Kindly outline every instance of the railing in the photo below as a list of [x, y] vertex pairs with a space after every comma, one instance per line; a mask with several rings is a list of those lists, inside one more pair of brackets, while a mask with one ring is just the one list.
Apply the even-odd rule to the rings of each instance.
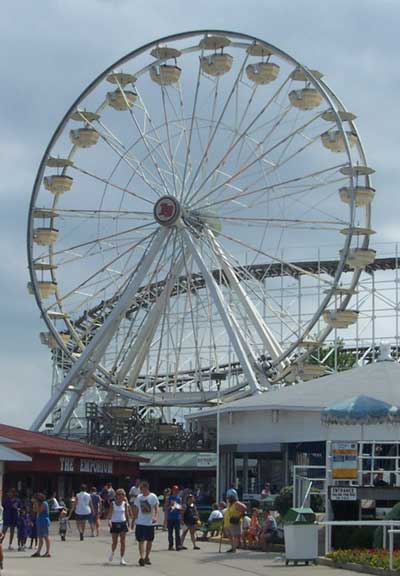
[[396, 525], [400, 529], [400, 520], [386, 520], [388, 521], [380, 520], [372, 520], [374, 521], [364, 520], [355, 521], [349, 520], [351, 521], [320, 521], [319, 524], [326, 526], [325, 535], [325, 556], [329, 553], [331, 549], [332, 535], [332, 526], [354, 526], [359, 527], [370, 526], [383, 527], [383, 538], [382, 545], [385, 550], [387, 543], [387, 530], [389, 527], [389, 537], [390, 535], [390, 530], [393, 530]]

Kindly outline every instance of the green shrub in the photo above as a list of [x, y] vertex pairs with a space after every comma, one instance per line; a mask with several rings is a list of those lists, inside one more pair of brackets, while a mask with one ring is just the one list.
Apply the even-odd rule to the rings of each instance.
[[[386, 516], [384, 520], [400, 520], [400, 503], [397, 503], [390, 511]], [[379, 526], [375, 531], [373, 543], [374, 547], [381, 547], [383, 539], [383, 529]], [[394, 534], [394, 543], [396, 547], [400, 547], [400, 539], [398, 534]]]
[[282, 518], [285, 516], [288, 511], [292, 506], [293, 502], [293, 486], [286, 486], [281, 489], [279, 494], [275, 497], [275, 507], [278, 512]]

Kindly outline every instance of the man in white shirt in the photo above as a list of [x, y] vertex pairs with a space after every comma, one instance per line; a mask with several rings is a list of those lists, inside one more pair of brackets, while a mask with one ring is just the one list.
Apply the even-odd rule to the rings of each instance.
[[130, 505], [133, 507], [135, 505], [135, 501], [137, 497], [140, 493], [140, 480], [141, 479], [137, 478], [134, 485], [130, 488], [129, 493], [129, 499]]
[[139, 549], [139, 566], [151, 565], [150, 554], [154, 537], [154, 533], [155, 525], [158, 520], [158, 499], [155, 494], [150, 492], [148, 481], [141, 481], [139, 487], [140, 493], [136, 498], [133, 511], [133, 521], [136, 525], [135, 530], [135, 534]]
[[72, 514], [75, 510], [75, 516], [80, 537], [81, 542], [84, 540], [84, 536], [86, 521], [90, 519], [94, 512], [93, 506], [90, 494], [87, 491], [87, 486], [82, 484], [81, 490], [76, 496], [73, 508], [69, 516], [70, 519]]

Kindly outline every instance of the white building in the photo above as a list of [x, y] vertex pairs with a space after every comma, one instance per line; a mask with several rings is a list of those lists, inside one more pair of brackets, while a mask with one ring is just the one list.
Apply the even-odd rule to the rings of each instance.
[[[220, 406], [221, 489], [222, 493], [230, 482], [240, 482], [244, 492], [258, 490], [260, 484], [267, 481], [279, 487], [290, 483], [293, 464], [324, 465], [326, 440], [352, 441], [357, 440], [372, 441], [371, 445], [365, 443], [363, 451], [364, 470], [385, 469], [386, 480], [392, 484], [400, 485], [400, 454], [399, 450], [400, 426], [391, 424], [364, 426], [361, 432], [360, 426], [326, 426], [321, 423], [321, 410], [338, 402], [362, 394], [383, 400], [393, 405], [400, 406], [400, 366], [397, 362], [386, 360], [287, 387], [279, 388]], [[217, 408], [203, 410], [189, 416], [188, 421], [202, 430], [216, 430]]]

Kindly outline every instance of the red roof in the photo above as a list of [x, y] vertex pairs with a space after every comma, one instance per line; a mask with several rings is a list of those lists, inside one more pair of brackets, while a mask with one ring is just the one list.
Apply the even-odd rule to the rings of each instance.
[[97, 447], [75, 440], [69, 440], [56, 436], [45, 434], [11, 426], [0, 424], [0, 436], [15, 441], [11, 444], [13, 448], [27, 454], [37, 453], [46, 454], [106, 460], [132, 462], [148, 462], [149, 460], [145, 458], [137, 456], [130, 456], [125, 453], [110, 449]]

